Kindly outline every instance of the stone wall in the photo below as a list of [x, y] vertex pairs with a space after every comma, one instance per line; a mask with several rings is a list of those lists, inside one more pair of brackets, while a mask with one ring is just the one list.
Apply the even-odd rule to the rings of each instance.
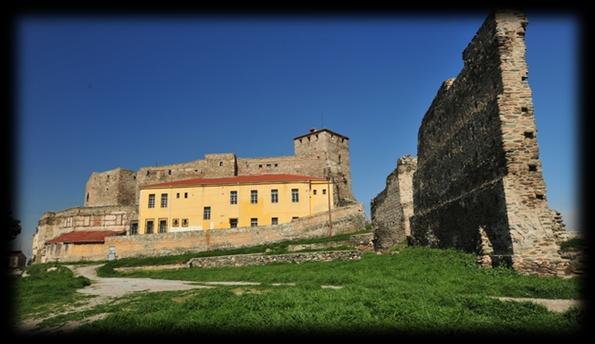
[[[288, 240], [322, 237], [329, 235], [328, 214], [324, 213], [295, 220], [290, 223], [271, 226], [181, 232], [145, 235], [112, 236], [105, 238], [105, 244], [47, 244], [44, 261], [60, 261], [67, 262], [85, 260], [106, 260], [110, 246], [114, 248], [118, 258], [149, 256], [158, 256], [223, 249], [254, 246]], [[332, 210], [332, 235], [351, 233], [363, 230], [365, 223], [365, 218], [362, 204], [346, 206]]]
[[133, 196], [137, 184], [136, 179], [136, 172], [121, 168], [117, 168], [103, 172], [93, 172], [86, 183], [84, 205], [86, 207], [125, 205], [134, 205], [137, 199]]
[[423, 119], [418, 135], [418, 166], [413, 178], [414, 192], [414, 216], [412, 220], [412, 235], [414, 243], [439, 247], [455, 247], [484, 256], [484, 262], [510, 265], [521, 271], [549, 274], [563, 274], [568, 264], [558, 255], [558, 243], [564, 236], [565, 231], [561, 218], [548, 208], [538, 149], [536, 128], [526, 63], [524, 37], [528, 19], [521, 13], [510, 11], [492, 12], [463, 53], [464, 67], [456, 78], [445, 81]]
[[305, 252], [276, 255], [256, 254], [232, 255], [224, 256], [208, 257], [192, 258], [188, 263], [188, 267], [198, 268], [237, 267], [246, 266], [272, 264], [273, 263], [296, 263], [328, 261], [339, 260], [361, 260], [361, 252], [357, 251], [333, 251], [331, 252]]
[[407, 155], [398, 160], [396, 169], [387, 177], [385, 189], [371, 201], [371, 212], [372, 226], [374, 234], [374, 248], [377, 250], [385, 250], [398, 243], [403, 242], [411, 235], [410, 230], [410, 219], [413, 215], [413, 191], [412, 180], [417, 164], [417, 158]]
[[76, 231], [102, 231], [107, 230], [116, 231], [129, 230], [131, 223], [137, 220], [137, 212], [135, 206], [104, 206], [100, 207], [80, 207], [72, 208], [57, 212], [45, 212], [39, 221], [33, 238], [32, 247], [32, 262], [43, 262], [46, 256], [45, 246], [45, 242], [65, 233]]

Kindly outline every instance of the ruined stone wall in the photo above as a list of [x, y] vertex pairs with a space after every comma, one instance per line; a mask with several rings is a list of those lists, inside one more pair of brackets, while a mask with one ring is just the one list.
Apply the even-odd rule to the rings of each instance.
[[105, 206], [101, 207], [80, 207], [72, 208], [57, 212], [46, 212], [39, 221], [33, 238], [32, 249], [32, 262], [41, 262], [46, 254], [44, 250], [45, 246], [45, 242], [65, 233], [76, 231], [94, 231], [103, 230], [120, 231], [124, 230], [128, 231], [132, 222], [138, 219], [136, 206]]
[[[300, 218], [289, 223], [269, 226], [236, 228], [201, 231], [175, 232], [159, 234], [106, 237], [104, 244], [46, 244], [46, 254], [43, 261], [57, 261], [68, 262], [84, 260], [106, 260], [110, 246], [114, 248], [118, 258], [180, 254], [187, 252], [199, 252], [211, 250], [253, 246], [282, 241], [327, 236], [329, 231], [328, 220], [328, 214], [320, 214], [312, 216]], [[362, 204], [357, 204], [335, 209], [332, 212], [332, 235], [336, 235], [356, 232], [362, 230], [365, 224], [364, 210]]]
[[374, 248], [377, 250], [385, 250], [398, 243], [403, 242], [410, 236], [410, 219], [413, 215], [413, 193], [412, 180], [417, 164], [417, 158], [407, 155], [398, 160], [396, 169], [387, 177], [386, 188], [371, 201], [371, 214], [372, 226], [374, 234]]
[[557, 240], [563, 236], [563, 224], [547, 206], [545, 187], [541, 171], [530, 88], [528, 84], [524, 37], [527, 20], [521, 12], [502, 11], [490, 14], [463, 54], [464, 67], [457, 77], [444, 82], [423, 120], [418, 135], [418, 166], [413, 178], [414, 192], [414, 216], [412, 220], [412, 234], [414, 243], [439, 247], [454, 247], [488, 256], [496, 264], [509, 264], [522, 271], [555, 274], [564, 271], [565, 263], [559, 259]]
[[84, 204], [87, 207], [121, 205], [131, 205], [135, 204], [134, 191], [136, 187], [136, 172], [121, 168], [118, 168], [103, 172], [93, 172], [86, 184]]

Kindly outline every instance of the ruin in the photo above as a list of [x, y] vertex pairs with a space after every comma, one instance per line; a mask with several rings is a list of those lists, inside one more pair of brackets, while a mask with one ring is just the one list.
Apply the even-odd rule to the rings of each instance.
[[374, 236], [374, 248], [377, 250], [386, 250], [398, 243], [404, 242], [411, 236], [410, 223], [410, 219], [413, 215], [413, 191], [412, 180], [417, 164], [417, 158], [407, 155], [398, 160], [396, 169], [386, 178], [386, 188], [371, 201], [371, 219]]
[[463, 53], [464, 66], [458, 76], [443, 83], [423, 119], [418, 135], [418, 163], [413, 178], [414, 215], [411, 222], [412, 238], [415, 244], [436, 247], [453, 247], [478, 254], [485, 265], [507, 265], [522, 272], [557, 275], [566, 273], [568, 263], [559, 254], [559, 242], [565, 238], [566, 232], [559, 213], [548, 208], [537, 139], [537, 134], [525, 55], [525, 34], [527, 19], [523, 13], [512, 11], [500, 11], [490, 14]]
[[[256, 158], [240, 158], [231, 153], [215, 154], [206, 154], [204, 159], [176, 164], [147, 167], [143, 167], [136, 171], [120, 168], [102, 172], [93, 172], [86, 183], [83, 206], [66, 209], [61, 211], [44, 213], [39, 221], [33, 238], [32, 251], [32, 262], [42, 262], [49, 253], [45, 248], [48, 241], [66, 233], [77, 231], [128, 231], [138, 224], [138, 210], [139, 190], [142, 185], [182, 180], [192, 178], [209, 178], [269, 174], [290, 174], [305, 175], [330, 179], [334, 185], [333, 202], [335, 207], [347, 207], [357, 203], [352, 193], [349, 148], [349, 138], [328, 129], [311, 129], [308, 133], [294, 138], [294, 155]], [[363, 219], [363, 212], [358, 212]]]

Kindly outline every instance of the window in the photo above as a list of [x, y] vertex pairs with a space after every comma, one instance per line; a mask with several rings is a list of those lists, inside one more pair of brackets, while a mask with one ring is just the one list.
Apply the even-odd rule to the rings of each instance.
[[237, 191], [230, 191], [230, 204], [237, 204]]
[[251, 203], [254, 204], [258, 203], [258, 191], [256, 190], [251, 190]]
[[159, 233], [166, 233], [167, 231], [167, 220], [165, 219], [160, 219], [159, 222]]
[[219, 166], [223, 166], [223, 161], [220, 161], [219, 164]]
[[211, 216], [211, 207], [204, 207], [203, 214], [203, 219], [206, 220], [210, 220]]
[[313, 189], [313, 194], [316, 195], [317, 194], [317, 190], [315, 189]]
[[155, 194], [149, 194], [148, 203], [148, 208], [154, 208], [155, 206]]
[[265, 167], [271, 167], [271, 164], [269, 163], [265, 165], [267, 166]]
[[261, 168], [262, 168], [262, 164], [259, 164], [258, 167]]
[[295, 203], [299, 202], [299, 190], [297, 189], [293, 189], [291, 190], [292, 194], [292, 202]]
[[182, 227], [188, 227], [188, 220], [189, 219], [186, 218], [182, 219]]
[[132, 222], [131, 224], [130, 231], [130, 235], [137, 235], [138, 233], [138, 223], [136, 222]]
[[167, 206], [168, 198], [168, 194], [164, 193], [165, 194], [161, 194], [161, 208], [166, 208]]
[[87, 193], [86, 198], [87, 203], [89, 200], [89, 193]]
[[238, 224], [238, 219], [236, 218], [230, 218], [229, 222], [230, 224], [230, 228], [237, 228]]
[[276, 163], [275, 162], [274, 167], [278, 167], [278, 164]]
[[273, 189], [272, 191], [271, 189], [271, 203], [278, 203], [278, 191], [277, 189]]
[[179, 220], [178, 218], [174, 218], [172, 221], [172, 227], [179, 227]]
[[295, 220], [299, 219], [299, 217], [295, 216], [293, 218], [292, 216], [292, 221]]
[[271, 220], [271, 224], [273, 225], [277, 225], [278, 223], [278, 218], [276, 217], [272, 217]]
[[188, 198], [188, 194], [186, 191], [184, 194], [184, 198]]
[[146, 222], [146, 226], [145, 233], [147, 234], [151, 234], [153, 233], [154, 221], [152, 220], [147, 220]]
[[325, 195], [326, 193], [326, 189], [322, 189], [322, 194]]
[[254, 227], [258, 226], [258, 219], [256, 218], [251, 218], [251, 227]]
[[177, 197], [179, 200], [180, 196], [180, 193], [177, 193], [176, 195], [176, 199]]

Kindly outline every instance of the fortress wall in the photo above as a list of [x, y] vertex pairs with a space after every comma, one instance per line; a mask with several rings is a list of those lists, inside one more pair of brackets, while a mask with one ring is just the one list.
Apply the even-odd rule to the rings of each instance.
[[[84, 260], [106, 260], [110, 247], [114, 248], [118, 258], [180, 254], [188, 252], [200, 252], [219, 249], [225, 249], [260, 245], [287, 240], [321, 237], [327, 236], [329, 232], [328, 219], [328, 213], [301, 218], [290, 223], [271, 226], [236, 228], [202, 231], [194, 231], [132, 236], [115, 236], [107, 237], [104, 244], [47, 244], [45, 261], [55, 261], [68, 262]], [[333, 225], [332, 230], [333, 235], [357, 232], [363, 229], [365, 224], [364, 210], [362, 204], [356, 204], [347, 207], [335, 208], [332, 212]]]
[[557, 241], [564, 235], [563, 224], [547, 206], [536, 137], [536, 130], [530, 89], [527, 80], [524, 37], [527, 20], [521, 12], [495, 12], [488, 17], [463, 54], [464, 67], [457, 77], [444, 83], [423, 119], [418, 135], [418, 166], [413, 178], [414, 216], [412, 220], [412, 235], [414, 243], [439, 247], [454, 247], [489, 257], [490, 263], [511, 265], [521, 271], [554, 274], [562, 273], [565, 267], [559, 258]]
[[411, 156], [404, 156], [399, 159], [397, 163], [397, 168], [387, 177], [385, 189], [372, 200], [371, 205], [371, 214], [372, 226], [374, 234], [374, 246], [376, 250], [385, 250], [398, 243], [403, 242], [411, 235], [410, 230], [410, 219], [413, 215], [413, 195], [412, 178], [416, 168], [417, 162], [416, 158]]

